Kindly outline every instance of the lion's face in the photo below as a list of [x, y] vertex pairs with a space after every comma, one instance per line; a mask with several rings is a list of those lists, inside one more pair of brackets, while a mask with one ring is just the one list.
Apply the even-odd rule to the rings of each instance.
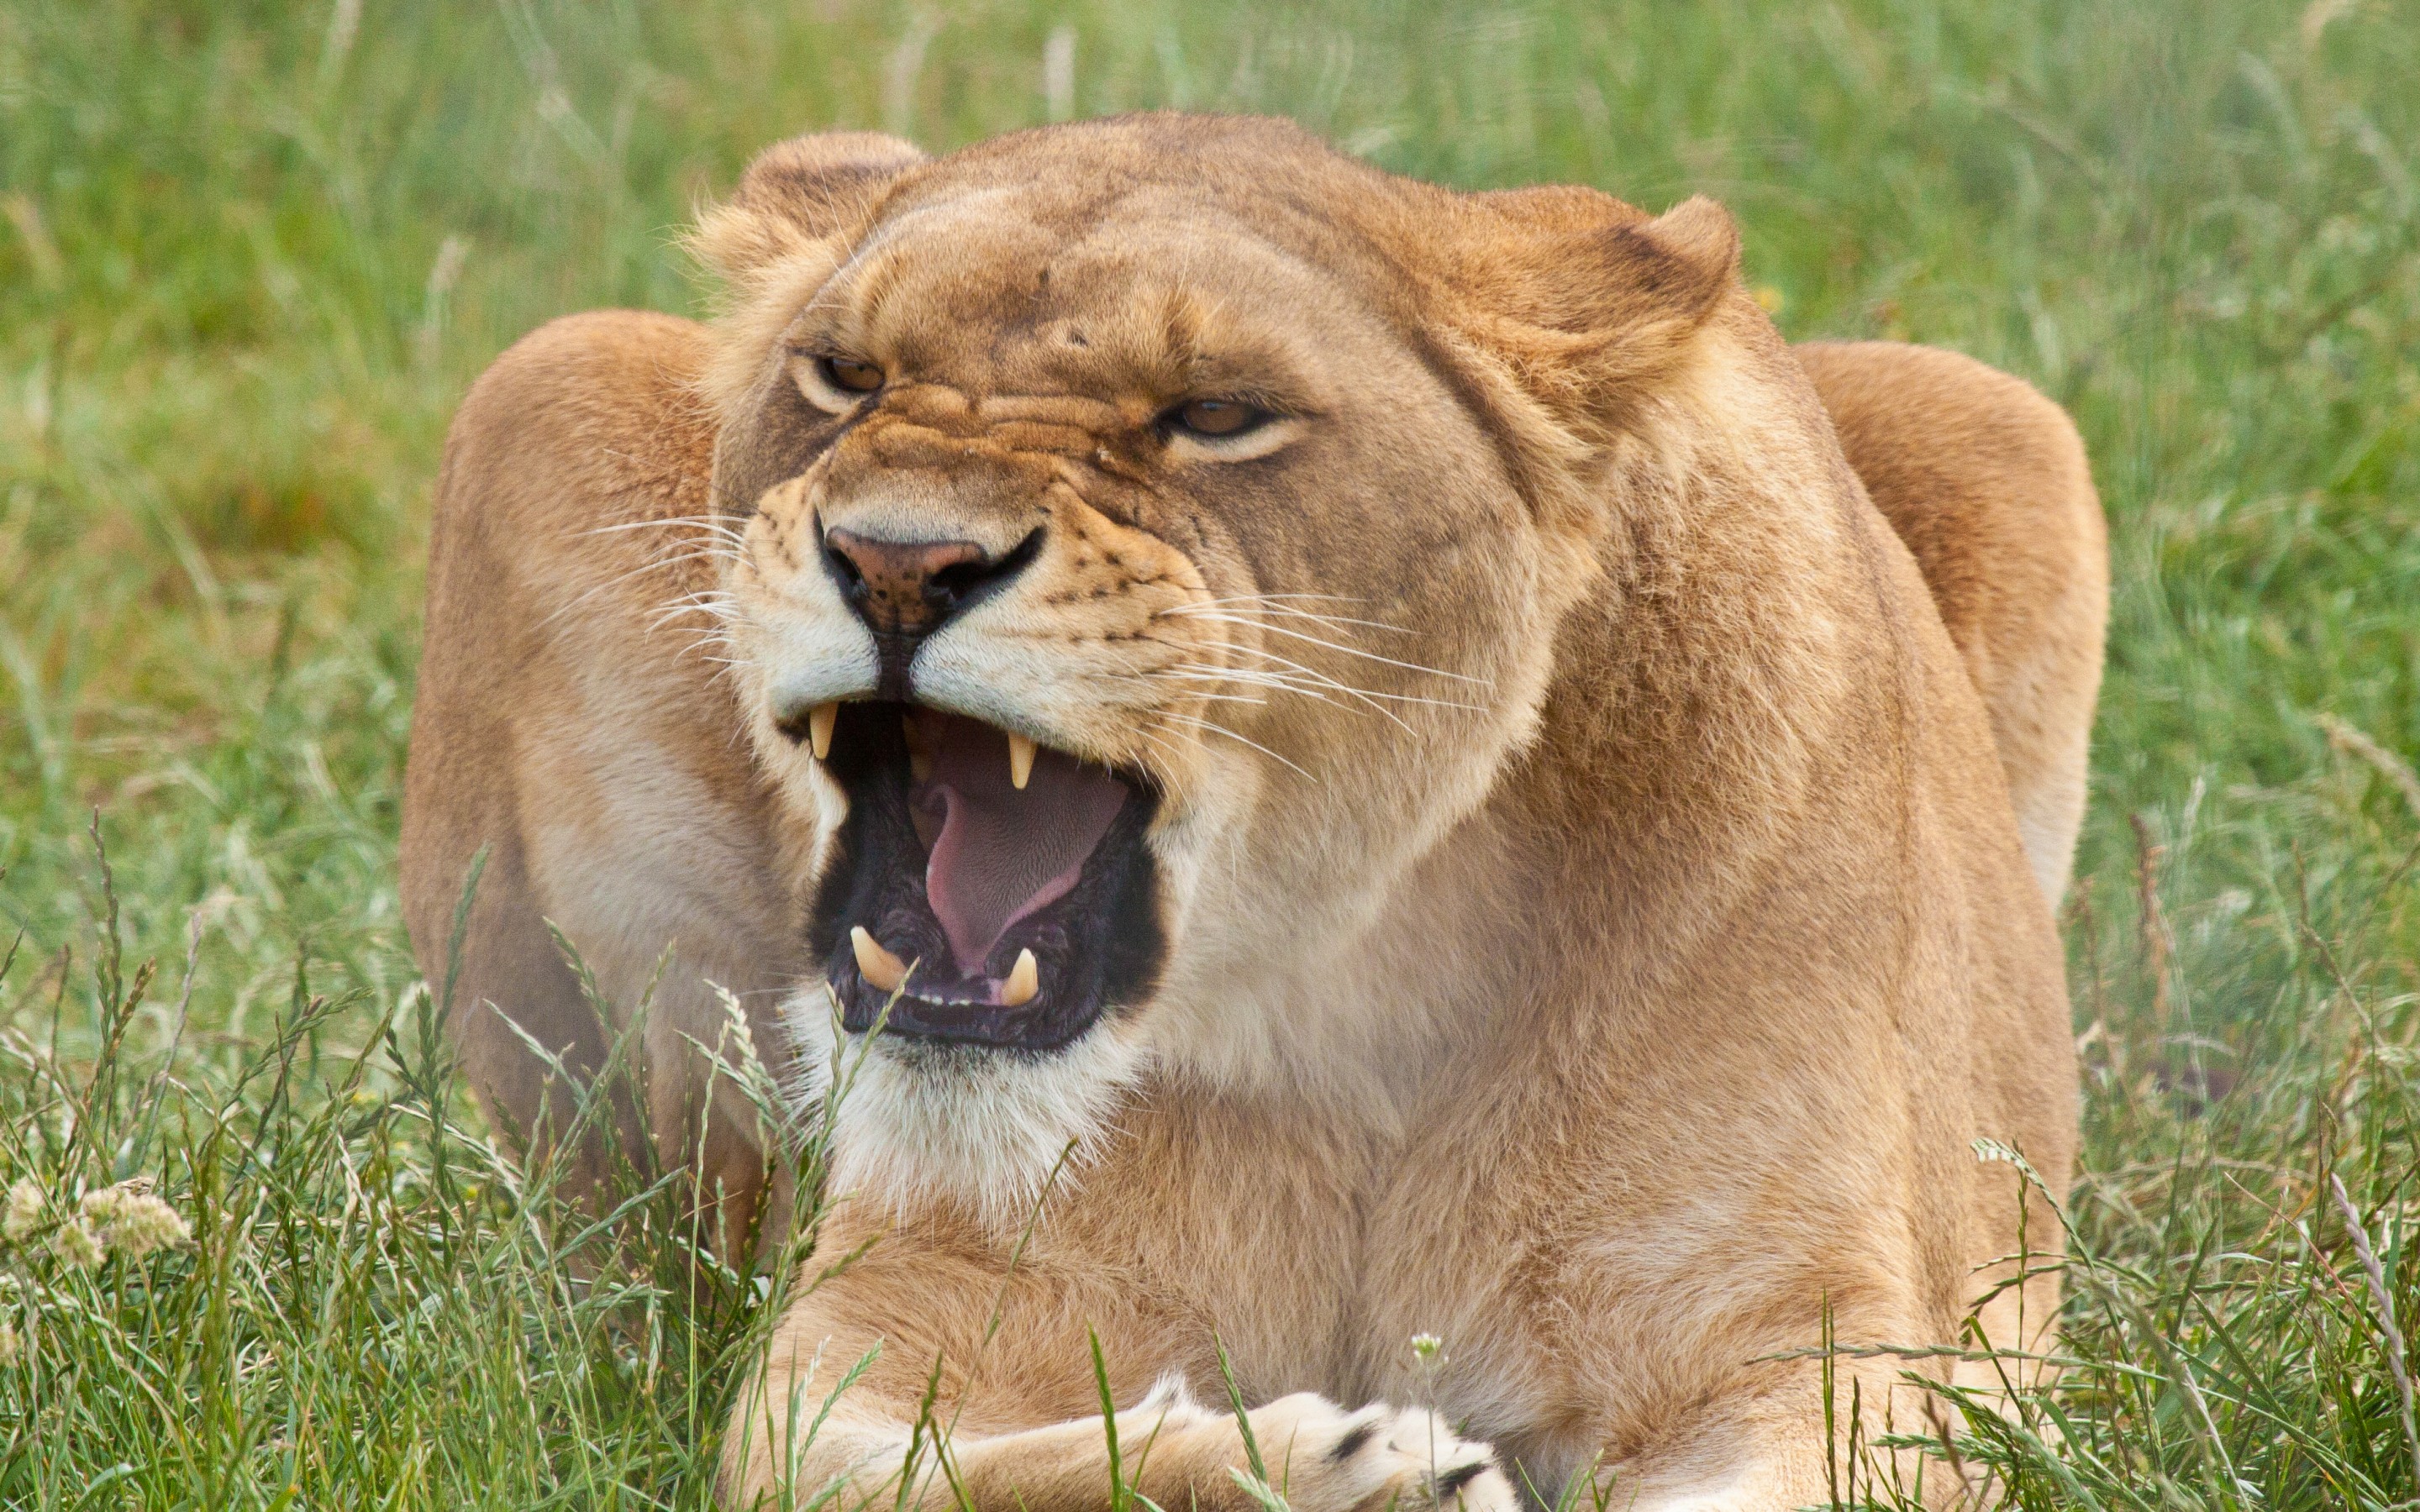
[[1431, 307], [1444, 299], [1368, 228], [1306, 206], [1306, 195], [1399, 196], [1442, 214], [1471, 201], [1383, 177], [1268, 124], [1142, 121], [1014, 138], [927, 165], [874, 138], [823, 162], [814, 138], [768, 156], [706, 240], [737, 270], [752, 302], [730, 327], [717, 486], [732, 521], [722, 612], [762, 758], [833, 827], [811, 924], [848, 1034], [886, 1020], [892, 1052], [957, 1075], [1002, 1052], [1025, 1066], [1095, 1038], [1170, 1053], [1187, 1040], [1282, 1043], [1284, 1016], [1323, 1011], [1295, 985], [1361, 932], [1397, 879], [1476, 805], [1536, 722], [1557, 618], [1587, 590], [1599, 519], [1558, 507], [1506, 429], [1521, 388]]

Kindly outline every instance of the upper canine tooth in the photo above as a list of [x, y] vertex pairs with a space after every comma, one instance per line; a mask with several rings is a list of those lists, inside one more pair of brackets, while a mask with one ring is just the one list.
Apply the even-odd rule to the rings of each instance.
[[1036, 753], [1036, 743], [1030, 738], [1011, 732], [1007, 736], [1008, 744], [1010, 773], [1013, 787], [1020, 791], [1027, 787]]
[[838, 711], [837, 702], [827, 702], [815, 706], [809, 714], [810, 743], [813, 754], [818, 761], [827, 758], [830, 751]]
[[850, 938], [854, 956], [861, 974], [869, 984], [883, 993], [895, 993], [905, 984], [909, 969], [908, 965], [878, 943], [865, 928], [860, 926], [851, 928]]
[[1023, 949], [1019, 953], [1001, 989], [1001, 1005], [1007, 1007], [1018, 1007], [1032, 1000], [1038, 993], [1038, 963], [1031, 949]]

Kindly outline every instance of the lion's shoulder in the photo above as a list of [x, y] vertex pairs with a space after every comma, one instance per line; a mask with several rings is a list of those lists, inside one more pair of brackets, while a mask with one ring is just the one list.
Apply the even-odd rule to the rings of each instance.
[[[606, 310], [562, 316], [529, 333], [498, 357], [472, 386], [449, 431], [441, 511], [448, 498], [560, 500], [566, 489], [588, 497], [631, 492], [697, 494], [710, 471], [715, 425], [694, 388], [708, 353], [706, 329], [695, 322], [647, 311]], [[487, 486], [464, 490], [454, 486], [455, 474], [479, 473]]]

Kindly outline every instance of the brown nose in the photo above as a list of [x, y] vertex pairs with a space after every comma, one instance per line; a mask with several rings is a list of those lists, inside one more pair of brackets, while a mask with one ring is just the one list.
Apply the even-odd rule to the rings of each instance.
[[1039, 531], [1007, 553], [995, 558], [975, 543], [961, 541], [887, 542], [836, 527], [824, 533], [826, 557], [855, 611], [877, 634], [913, 639], [928, 636], [982, 593], [1010, 578], [1031, 559], [1039, 541]]

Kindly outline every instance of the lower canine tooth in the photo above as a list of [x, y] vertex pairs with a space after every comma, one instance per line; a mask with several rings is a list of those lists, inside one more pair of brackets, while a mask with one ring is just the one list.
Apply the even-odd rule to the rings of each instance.
[[1020, 950], [1011, 972], [1002, 986], [1001, 1004], [1007, 1007], [1018, 1007], [1032, 1000], [1038, 993], [1038, 962], [1030, 948]]
[[1012, 733], [1007, 734], [1011, 780], [1014, 788], [1023, 790], [1028, 785], [1036, 752], [1036, 745], [1032, 739]]
[[863, 979], [879, 992], [894, 993], [900, 990], [907, 979], [909, 967], [874, 939], [862, 926], [851, 928], [850, 938], [855, 961]]
[[826, 759], [830, 752], [838, 709], [837, 702], [827, 702], [815, 706], [809, 714], [810, 743], [814, 756], [818, 760]]

